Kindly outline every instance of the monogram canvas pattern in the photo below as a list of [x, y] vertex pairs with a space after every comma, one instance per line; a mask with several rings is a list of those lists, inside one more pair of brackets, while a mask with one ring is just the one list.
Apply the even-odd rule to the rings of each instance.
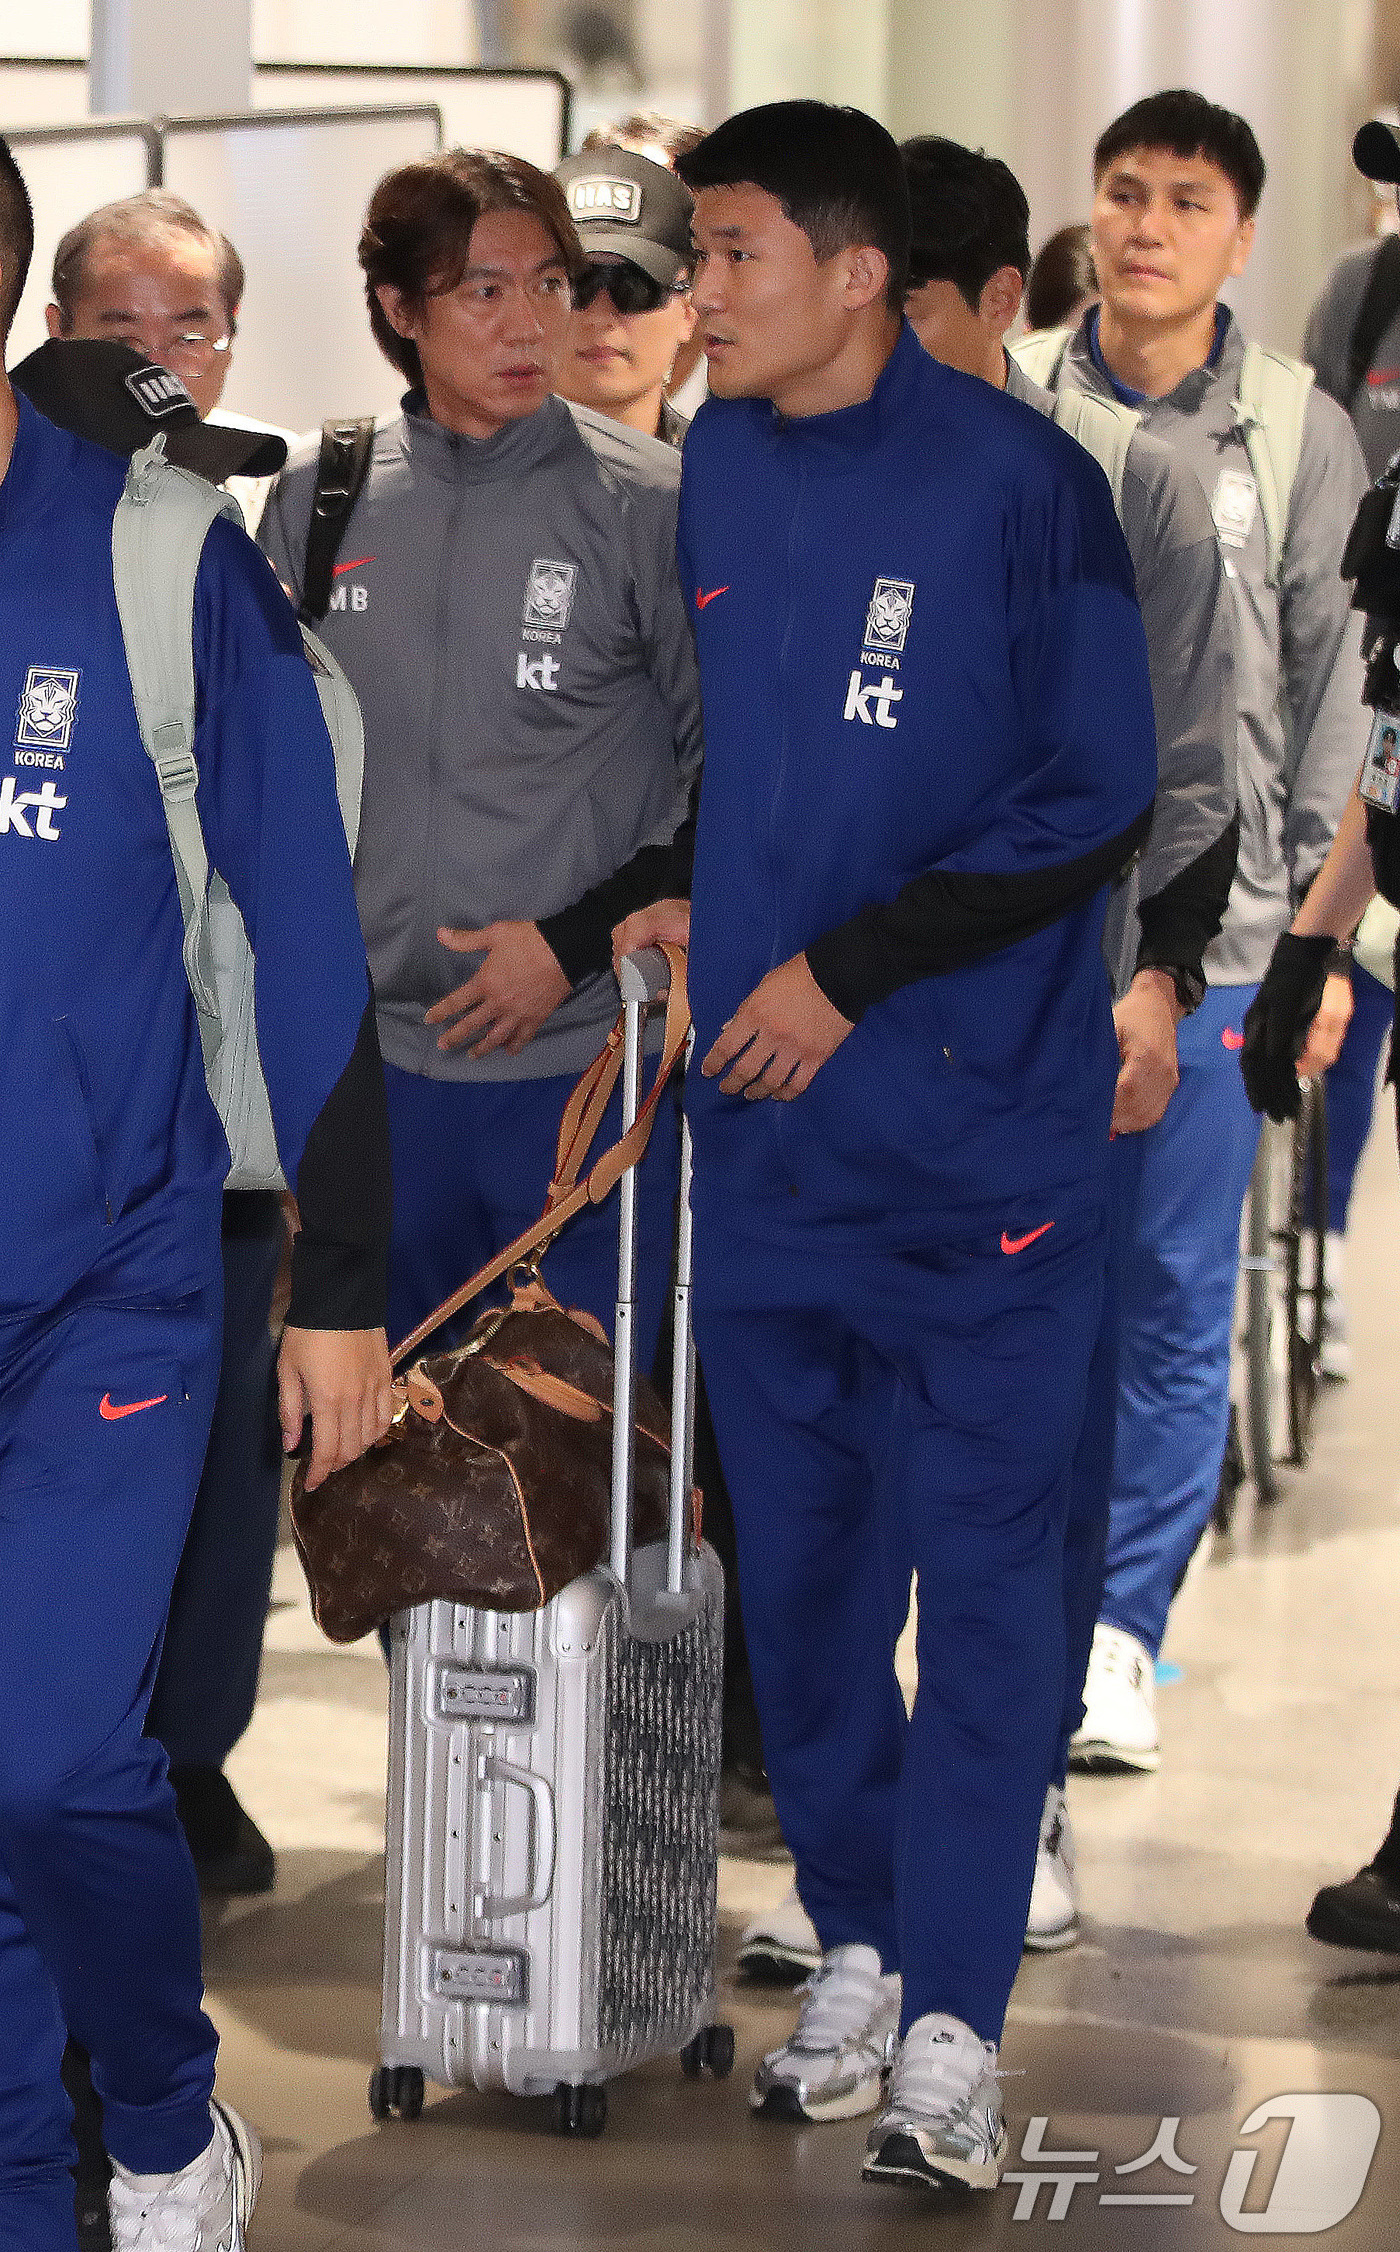
[[[462, 1349], [419, 1363], [396, 1388], [399, 1410], [385, 1440], [308, 1495], [299, 1464], [292, 1489], [292, 1523], [318, 1624], [332, 1641], [355, 1641], [393, 1613], [432, 1600], [505, 1611], [534, 1610], [603, 1559], [608, 1547], [611, 1475], [613, 1362], [610, 1348], [587, 1323], [535, 1292], [506, 1314], [485, 1314]], [[669, 1484], [669, 1422], [662, 1402], [648, 1382], [638, 1379], [635, 1508], [637, 1543], [664, 1538]]]

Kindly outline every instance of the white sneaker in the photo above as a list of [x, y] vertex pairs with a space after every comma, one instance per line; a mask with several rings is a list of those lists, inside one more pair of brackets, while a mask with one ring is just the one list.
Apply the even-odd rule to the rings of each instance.
[[137, 2175], [113, 2161], [108, 2197], [112, 2252], [244, 2252], [246, 2227], [260, 2186], [262, 2153], [257, 2133], [229, 2107], [216, 2099], [211, 2104], [214, 2132], [207, 2149], [184, 2169], [170, 2174]]
[[[1349, 1337], [1347, 1306], [1344, 1295], [1345, 1255], [1345, 1237], [1341, 1232], [1328, 1230], [1325, 1240], [1324, 1290], [1319, 1365], [1324, 1377], [1341, 1382], [1349, 1380], [1353, 1371], [1353, 1357]], [[1304, 1243], [1310, 1247], [1311, 1239], [1305, 1236]]]
[[1086, 1715], [1069, 1748], [1072, 1767], [1090, 1772], [1155, 1771], [1161, 1762], [1155, 1704], [1155, 1664], [1149, 1652], [1134, 1636], [1101, 1621], [1096, 1625], [1084, 1694]]
[[1047, 1791], [1041, 1821], [1033, 1887], [1024, 1942], [1026, 1950], [1042, 1952], [1062, 1950], [1075, 1944], [1079, 1936], [1079, 1913], [1075, 1879], [1076, 1853], [1063, 1790], [1052, 1784]]
[[996, 2189], [1008, 2150], [996, 2069], [997, 2046], [983, 2042], [965, 2022], [945, 2014], [930, 2014], [918, 2019], [905, 2036], [892, 2071], [888, 2100], [869, 2133], [862, 2179], [871, 2182], [909, 2181], [931, 2188]]
[[854, 2118], [878, 2107], [884, 2076], [898, 2044], [901, 1983], [897, 1974], [882, 1974], [877, 1950], [861, 1944], [845, 1944], [827, 1952], [802, 1990], [804, 1998], [796, 2029], [785, 2044], [765, 2057], [757, 2072], [750, 2097], [750, 2108], [767, 2118], [819, 2121]]
[[794, 1986], [818, 1967], [822, 1960], [822, 1948], [814, 1927], [803, 1908], [794, 1884], [778, 1906], [750, 1923], [741, 1936], [737, 1960], [738, 1970], [756, 1983], [773, 1985]]

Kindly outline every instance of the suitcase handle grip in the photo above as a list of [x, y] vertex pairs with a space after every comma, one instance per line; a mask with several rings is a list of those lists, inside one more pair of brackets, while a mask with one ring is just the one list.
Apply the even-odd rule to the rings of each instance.
[[481, 1889], [476, 1894], [476, 1914], [482, 1918], [497, 1919], [527, 1913], [542, 1907], [550, 1897], [553, 1881], [556, 1843], [553, 1794], [546, 1779], [494, 1755], [481, 1758], [478, 1769], [479, 1782], [485, 1787], [493, 1780], [526, 1790], [532, 1802], [530, 1892], [516, 1896], [496, 1895]]

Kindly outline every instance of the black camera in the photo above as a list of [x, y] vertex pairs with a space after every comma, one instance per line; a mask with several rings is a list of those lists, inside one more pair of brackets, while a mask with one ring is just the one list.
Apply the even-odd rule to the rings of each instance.
[[1352, 606], [1366, 615], [1363, 651], [1367, 665], [1365, 700], [1373, 708], [1400, 711], [1400, 672], [1396, 665], [1396, 646], [1400, 639], [1400, 456], [1396, 455], [1361, 501], [1340, 565], [1341, 576], [1354, 582]]

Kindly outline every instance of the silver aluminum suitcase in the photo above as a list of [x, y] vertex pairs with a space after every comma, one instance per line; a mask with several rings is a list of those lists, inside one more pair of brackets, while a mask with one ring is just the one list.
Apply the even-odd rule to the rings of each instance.
[[[714, 2022], [724, 1576], [712, 1550], [692, 1539], [690, 1506], [694, 1363], [689, 1324], [689, 1135], [683, 1127], [675, 1322], [669, 1541], [633, 1551], [631, 1532], [637, 1181], [635, 1169], [622, 1177], [610, 1563], [574, 1581], [540, 1612], [510, 1615], [435, 1602], [396, 1616], [392, 1628], [382, 2061], [370, 2084], [374, 2115], [416, 2117], [426, 2081], [552, 2097], [559, 2131], [596, 2135], [606, 2122], [606, 2081], [662, 2053], [678, 2054], [688, 2074], [732, 2068], [733, 2033]], [[626, 1013], [624, 1128], [637, 1115], [644, 1017], [666, 977], [661, 955], [629, 956], [619, 975]]]

